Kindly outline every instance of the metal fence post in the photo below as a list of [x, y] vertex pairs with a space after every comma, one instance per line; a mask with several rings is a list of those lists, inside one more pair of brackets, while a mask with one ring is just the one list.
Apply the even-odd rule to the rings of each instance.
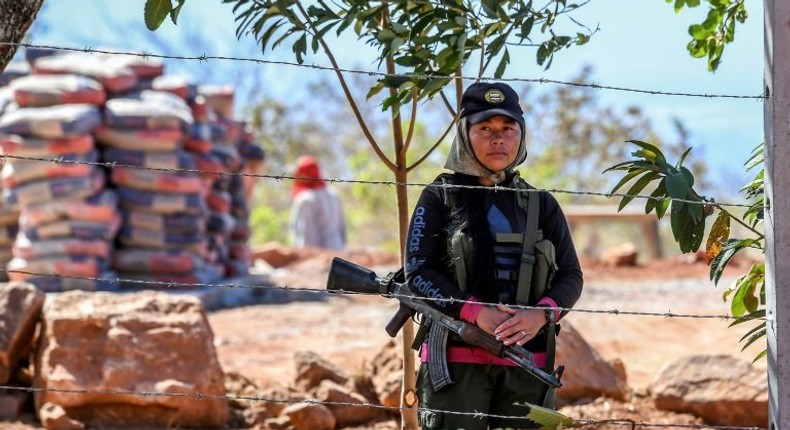
[[790, 429], [790, 338], [788, 332], [790, 325], [790, 175], [790, 110], [790, 2], [786, 0], [764, 0], [765, 40], [765, 80], [766, 92], [770, 97], [764, 102], [765, 152], [766, 244], [766, 293], [768, 359], [769, 417], [769, 430]]

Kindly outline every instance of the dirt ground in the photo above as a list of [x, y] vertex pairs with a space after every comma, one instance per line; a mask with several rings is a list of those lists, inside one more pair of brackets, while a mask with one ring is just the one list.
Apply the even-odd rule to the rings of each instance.
[[[720, 318], [669, 317], [661, 315], [625, 315], [630, 312], [639, 313], [716, 316], [726, 314], [727, 308], [720, 296], [730, 283], [725, 279], [716, 288], [708, 279], [708, 269], [704, 262], [690, 262], [679, 258], [656, 261], [636, 267], [614, 268], [601, 267], [594, 262], [584, 262], [585, 289], [575, 311], [566, 318], [606, 360], [620, 359], [625, 365], [629, 385], [637, 390], [646, 388], [663, 365], [676, 358], [701, 352], [708, 354], [732, 354], [750, 362], [757, 352], [757, 346], [741, 353], [738, 341], [748, 328], [728, 328], [729, 322]], [[361, 369], [365, 361], [371, 359], [389, 339], [383, 328], [397, 309], [397, 301], [377, 296], [330, 295], [319, 291], [325, 288], [328, 258], [324, 255], [270, 273], [270, 277], [277, 285], [291, 289], [316, 289], [315, 293], [301, 292], [302, 300], [277, 299], [280, 290], [266, 292], [276, 304], [264, 304], [214, 312], [210, 316], [222, 365], [226, 370], [241, 373], [261, 387], [289, 384], [294, 376], [293, 355], [300, 350], [313, 351], [351, 372]], [[385, 260], [376, 272], [383, 277], [391, 267]], [[728, 270], [737, 274], [737, 267]]]
[[[628, 418], [638, 422], [689, 424], [702, 424], [697, 418], [658, 411], [653, 408], [645, 394], [652, 380], [663, 365], [677, 358], [698, 353], [711, 354], [732, 354], [748, 362], [756, 355], [758, 345], [742, 353], [738, 341], [748, 328], [727, 328], [729, 322], [719, 318], [668, 317], [660, 314], [722, 316], [727, 309], [720, 296], [730, 283], [726, 278], [716, 288], [708, 279], [708, 269], [704, 262], [674, 258], [656, 261], [636, 267], [616, 268], [603, 267], [593, 261], [582, 261], [585, 274], [585, 290], [575, 310], [566, 318], [606, 360], [619, 359], [624, 363], [628, 382], [636, 395], [626, 404], [600, 399], [590, 404], [562, 410], [572, 418], [583, 419]], [[398, 302], [378, 296], [342, 295], [328, 294], [324, 291], [331, 254], [318, 254], [279, 269], [265, 268], [264, 272], [277, 287], [264, 290], [258, 304], [216, 311], [209, 314], [220, 361], [225, 371], [241, 374], [261, 388], [290, 385], [295, 375], [294, 354], [299, 351], [312, 351], [352, 373], [359, 372], [365, 362], [371, 360], [389, 340], [384, 327], [396, 310]], [[353, 253], [340, 256], [371, 268], [381, 277], [398, 264], [395, 256], [358, 257], [365, 254]], [[2, 423], [12, 430], [29, 430], [41, 427], [22, 423]], [[743, 263], [724, 273], [731, 278], [749, 267]], [[375, 428], [398, 428], [392, 423]], [[628, 315], [628, 313], [649, 313], [658, 315]], [[756, 365], [765, 367], [764, 360]]]
[[[677, 414], [656, 410], [648, 395], [649, 386], [663, 365], [683, 356], [698, 354], [730, 354], [750, 362], [760, 346], [754, 345], [742, 353], [738, 340], [750, 327], [728, 328], [729, 322], [719, 317], [727, 314], [727, 307], [720, 297], [736, 274], [749, 268], [746, 262], [734, 262], [717, 288], [708, 279], [708, 268], [704, 262], [680, 258], [671, 258], [633, 267], [615, 268], [603, 267], [593, 261], [582, 261], [585, 274], [585, 290], [575, 310], [566, 318], [606, 360], [618, 359], [623, 361], [633, 396], [626, 404], [599, 398], [591, 403], [563, 408], [562, 412], [573, 418], [600, 421], [611, 419], [664, 425], [675, 424], [690, 426], [703, 424], [702, 420], [686, 414]], [[352, 373], [358, 371], [377, 354], [389, 339], [383, 329], [396, 309], [397, 301], [377, 296], [337, 296], [320, 292], [325, 288], [329, 257], [324, 254], [270, 273], [271, 279], [279, 286], [289, 289], [268, 292], [275, 304], [265, 304], [213, 312], [210, 317], [221, 362], [225, 370], [243, 374], [261, 387], [288, 385], [296, 375], [292, 357], [298, 351], [307, 350], [315, 352]], [[393, 262], [381, 261], [381, 267], [371, 267], [376, 261], [361, 263], [373, 268], [380, 277], [393, 268]], [[597, 430], [625, 428], [620, 424], [585, 426]], [[302, 300], [289, 301], [297, 290]], [[389, 426], [375, 428], [398, 429], [393, 421]], [[756, 364], [764, 369], [765, 360]], [[684, 427], [666, 426], [670, 430]]]

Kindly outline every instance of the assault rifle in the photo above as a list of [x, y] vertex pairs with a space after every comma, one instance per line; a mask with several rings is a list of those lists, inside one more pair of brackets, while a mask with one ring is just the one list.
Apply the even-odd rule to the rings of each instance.
[[[396, 282], [395, 275], [391, 274], [381, 279], [371, 270], [342, 259], [335, 257], [332, 262], [327, 281], [327, 291], [332, 292], [347, 292], [371, 294], [379, 293], [385, 297], [398, 299], [400, 303], [398, 311], [386, 326], [387, 333], [393, 338], [409, 318], [417, 311], [430, 320], [456, 334], [466, 343], [480, 347], [499, 357], [505, 357], [549, 386], [557, 389], [562, 385], [557, 375], [551, 374], [536, 366], [531, 352], [518, 345], [505, 345], [494, 337], [473, 324], [453, 318], [430, 306], [420, 297], [413, 294], [404, 282]], [[437, 353], [431, 350], [431, 354]]]

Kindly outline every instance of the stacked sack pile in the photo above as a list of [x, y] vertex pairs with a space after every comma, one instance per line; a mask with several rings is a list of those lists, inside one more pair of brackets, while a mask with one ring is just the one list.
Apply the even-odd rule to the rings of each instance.
[[[5, 268], [13, 257], [12, 247], [18, 231], [18, 224], [19, 212], [9, 207], [8, 209], [0, 197], [0, 267]], [[20, 73], [18, 67], [0, 75], [0, 115], [12, 103], [13, 95], [11, 89], [6, 86], [12, 77], [17, 77], [27, 75], [27, 69], [23, 69]], [[0, 272], [0, 281], [8, 281], [8, 273], [4, 270]], [[0, 195], [2, 195], [2, 185], [0, 185]]]
[[[106, 99], [107, 93], [101, 83], [89, 77], [68, 73], [53, 75], [41, 73], [16, 78], [9, 83], [13, 102], [7, 105], [0, 120], [0, 148], [5, 157], [0, 176], [3, 190], [2, 201], [7, 208], [19, 211], [19, 229], [13, 244], [13, 257], [6, 266], [10, 280], [25, 280], [46, 291], [57, 291], [67, 289], [97, 289], [103, 286], [100, 280], [111, 278], [111, 244], [120, 223], [114, 193], [105, 189], [105, 174], [99, 167], [89, 164], [98, 161], [98, 154], [92, 134], [101, 121], [100, 107]], [[55, 164], [51, 159], [62, 161]]]
[[[14, 242], [13, 257], [8, 268], [69, 276], [131, 279], [127, 286], [149, 288], [165, 287], [180, 283], [209, 284], [226, 277], [246, 275], [249, 264], [248, 202], [244, 192], [234, 198], [234, 183], [242, 178], [223, 173], [244, 171], [240, 148], [253, 159], [263, 154], [227, 111], [220, 119], [195, 85], [179, 84], [164, 75], [162, 63], [131, 56], [72, 54], [40, 56], [35, 52], [27, 57], [33, 68], [29, 76], [13, 78], [8, 86], [14, 101], [0, 115], [0, 143], [7, 160], [2, 172], [3, 202], [12, 209], [19, 209], [20, 230]], [[110, 288], [87, 280], [42, 276], [35, 283], [46, 290]], [[57, 158], [64, 162], [15, 159], [14, 155], [33, 158]], [[223, 97], [208, 96], [213, 103], [228, 99], [226, 92]], [[33, 279], [29, 276], [11, 279]]]
[[[196, 122], [187, 147], [195, 153], [197, 168], [204, 172], [204, 176], [209, 183], [207, 201], [210, 212], [207, 225], [212, 259], [223, 266], [225, 274], [230, 277], [247, 273], [251, 256], [248, 241], [250, 236], [249, 219], [249, 189], [245, 183], [245, 177], [238, 174], [248, 172], [244, 168], [263, 159], [263, 153], [253, 142], [252, 134], [244, 123], [232, 120], [234, 96], [233, 87], [223, 86], [198, 86], [195, 91], [195, 96], [190, 100]], [[217, 175], [210, 172], [229, 172], [237, 175]]]

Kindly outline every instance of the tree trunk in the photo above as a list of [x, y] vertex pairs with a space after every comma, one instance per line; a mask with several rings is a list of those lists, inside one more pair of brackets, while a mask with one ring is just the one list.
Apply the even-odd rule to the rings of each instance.
[[[402, 416], [401, 430], [415, 430], [419, 428], [418, 422], [416, 384], [416, 365], [415, 354], [411, 347], [415, 335], [414, 324], [410, 318], [403, 326], [401, 330], [402, 342], [403, 376], [401, 398]], [[398, 169], [395, 173], [395, 179], [397, 183], [402, 184], [397, 186], [397, 203], [398, 207], [401, 257], [401, 264], [405, 264], [405, 246], [410, 215], [408, 208], [408, 199], [406, 183], [408, 177], [405, 162], [405, 154], [399, 158]]]
[[0, 73], [4, 70], [15, 54], [18, 47], [16, 44], [21, 42], [37, 15], [42, 6], [44, 0], [0, 0], [0, 42], [4, 42], [8, 44], [0, 44]]

